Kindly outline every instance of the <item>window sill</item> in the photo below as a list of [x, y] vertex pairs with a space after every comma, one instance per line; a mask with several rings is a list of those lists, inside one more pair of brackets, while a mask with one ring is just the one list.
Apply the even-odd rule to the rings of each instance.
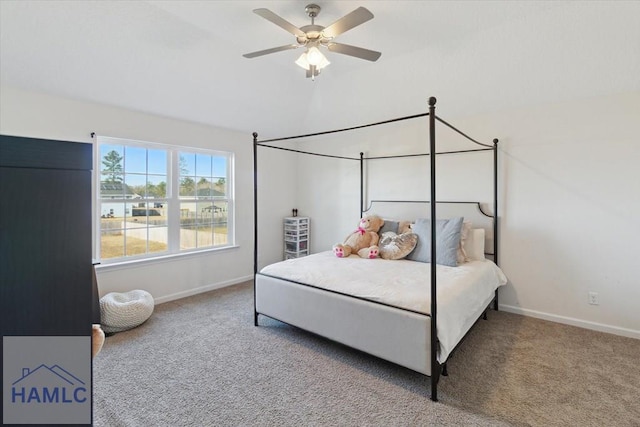
[[103, 264], [99, 263], [95, 264], [96, 271], [102, 271], [106, 272], [139, 267], [161, 263], [179, 261], [186, 258], [193, 258], [207, 256], [211, 255], [215, 253], [238, 249], [238, 244], [221, 248], [214, 248], [206, 250], [180, 253], [176, 254], [164, 255], [157, 257], [122, 261]]

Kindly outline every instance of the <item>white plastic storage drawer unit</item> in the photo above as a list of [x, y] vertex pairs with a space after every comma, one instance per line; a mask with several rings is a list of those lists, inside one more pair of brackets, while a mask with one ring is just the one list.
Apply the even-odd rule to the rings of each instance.
[[309, 241], [310, 221], [308, 217], [286, 217], [284, 220], [284, 259], [288, 259], [302, 257], [309, 254]]

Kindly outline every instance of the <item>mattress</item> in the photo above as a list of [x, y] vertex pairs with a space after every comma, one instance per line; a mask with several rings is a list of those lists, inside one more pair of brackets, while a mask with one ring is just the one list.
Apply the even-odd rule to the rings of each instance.
[[[264, 267], [260, 272], [261, 274], [352, 296], [402, 309], [430, 315], [430, 272], [431, 264], [405, 260], [363, 259], [355, 255], [345, 258], [338, 258], [330, 250], [305, 257], [287, 260]], [[501, 269], [489, 260], [467, 262], [457, 267], [437, 266], [437, 329], [440, 346], [439, 360], [445, 361], [449, 354], [477, 319], [477, 313], [486, 307], [496, 289], [508, 282]]]

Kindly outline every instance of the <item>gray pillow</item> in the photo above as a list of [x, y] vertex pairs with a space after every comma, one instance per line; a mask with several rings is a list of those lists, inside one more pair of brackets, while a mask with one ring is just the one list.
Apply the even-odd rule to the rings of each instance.
[[379, 236], [382, 237], [383, 233], [388, 232], [398, 233], [399, 222], [397, 221], [389, 220], [385, 219], [383, 227], [378, 231]]
[[378, 246], [380, 247], [379, 253], [381, 258], [389, 260], [397, 260], [406, 257], [415, 247], [419, 237], [413, 233], [406, 233], [398, 235], [392, 232], [386, 232], [381, 239]]
[[[462, 217], [447, 219], [440, 219], [436, 220], [436, 264], [451, 266], [457, 266], [457, 252], [460, 243], [461, 229], [463, 221]], [[416, 247], [406, 258], [410, 260], [429, 263], [431, 262], [431, 219], [422, 218], [417, 219], [412, 231], [418, 235], [418, 241]]]

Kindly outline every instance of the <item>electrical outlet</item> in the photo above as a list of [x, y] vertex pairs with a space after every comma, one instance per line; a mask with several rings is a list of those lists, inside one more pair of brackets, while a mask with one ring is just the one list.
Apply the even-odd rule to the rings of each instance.
[[598, 293], [594, 292], [589, 292], [588, 295], [588, 301], [590, 305], [599, 305], [598, 298]]

